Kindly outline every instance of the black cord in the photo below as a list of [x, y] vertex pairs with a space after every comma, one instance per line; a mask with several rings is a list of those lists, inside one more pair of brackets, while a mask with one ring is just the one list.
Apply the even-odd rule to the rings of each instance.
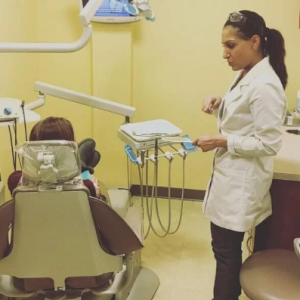
[[166, 153], [159, 147], [158, 149], [164, 154]]
[[[14, 123], [15, 123], [14, 126], [15, 142], [15, 147], [16, 147], [18, 143], [17, 136], [17, 121], [15, 118]], [[17, 159], [17, 155], [15, 150], [14, 157], [15, 155], [14, 161], [15, 165], [14, 167], [16, 171]]]
[[176, 148], [171, 145], [169, 146], [176, 151], [178, 151]]
[[22, 101], [21, 107], [22, 109], [24, 122], [25, 134], [25, 140], [28, 141], [28, 137], [27, 126], [25, 114], [25, 110], [24, 105], [25, 107], [25, 101]]
[[11, 129], [9, 124], [8, 126], [9, 132], [11, 145], [11, 149], [12, 157], [13, 161], [14, 171], [16, 171], [15, 162], [14, 150], [12, 138], [12, 134]]

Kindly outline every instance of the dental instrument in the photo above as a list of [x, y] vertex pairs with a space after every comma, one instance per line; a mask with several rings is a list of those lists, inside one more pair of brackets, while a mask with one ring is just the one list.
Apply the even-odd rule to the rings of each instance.
[[0, 43], [0, 53], [61, 53], [74, 52], [79, 50], [83, 48], [88, 42], [92, 34], [92, 25], [89, 24], [92, 18], [97, 10], [104, 0], [90, 0], [87, 4], [81, 11], [79, 15], [80, 22], [83, 26], [83, 31], [82, 35], [78, 41], [71, 43]]
[[182, 132], [182, 130], [168, 121], [161, 119], [157, 119], [159, 120], [154, 120], [142, 122], [134, 123], [130, 123], [122, 125], [118, 130], [117, 134], [120, 139], [127, 145], [131, 146], [133, 150], [137, 151], [142, 150], [150, 149], [155, 147], [155, 141], [157, 137], [161, 137], [158, 142], [158, 146], [170, 145], [174, 142], [172, 142], [162, 139], [163, 138], [174, 136], [179, 136]]

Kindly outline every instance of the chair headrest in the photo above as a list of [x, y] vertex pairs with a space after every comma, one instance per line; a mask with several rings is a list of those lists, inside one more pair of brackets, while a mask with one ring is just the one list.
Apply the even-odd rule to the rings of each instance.
[[22, 176], [29, 181], [35, 183], [43, 182], [44, 183], [57, 183], [69, 181], [81, 173], [81, 164], [76, 142], [64, 141], [60, 140], [56, 141], [43, 141], [25, 142], [17, 147], [17, 152], [22, 158]]

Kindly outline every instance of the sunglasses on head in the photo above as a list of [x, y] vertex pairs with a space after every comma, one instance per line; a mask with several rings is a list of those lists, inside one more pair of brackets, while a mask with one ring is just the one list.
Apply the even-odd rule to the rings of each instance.
[[262, 36], [263, 36], [263, 28], [258, 28], [260, 27], [248, 18], [243, 15], [242, 13], [238, 12], [234, 12], [229, 15], [228, 20], [232, 23], [238, 23], [243, 24], [247, 21], [248, 21], [254, 25], [259, 31], [259, 35]]

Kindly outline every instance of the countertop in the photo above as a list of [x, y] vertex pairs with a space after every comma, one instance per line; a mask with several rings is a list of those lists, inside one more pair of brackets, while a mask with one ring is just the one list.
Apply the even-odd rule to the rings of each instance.
[[288, 127], [284, 126], [284, 132], [282, 140], [282, 147], [275, 158], [274, 163], [274, 174], [273, 178], [275, 179], [295, 181], [300, 181], [300, 135], [291, 134], [286, 132], [286, 130], [295, 129], [300, 129], [300, 127]]

